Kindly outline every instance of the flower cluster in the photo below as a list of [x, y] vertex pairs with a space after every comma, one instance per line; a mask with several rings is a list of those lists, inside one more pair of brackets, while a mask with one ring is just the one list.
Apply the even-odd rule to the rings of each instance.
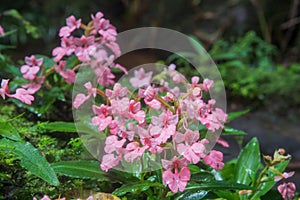
[[[28, 83], [21, 86], [21, 88], [16, 89], [15, 94], [11, 94], [8, 87], [9, 83], [9, 79], [3, 79], [1, 83], [0, 94], [2, 98], [9, 97], [15, 98], [29, 105], [34, 101], [34, 94], [41, 88], [48, 76], [55, 72], [61, 75], [65, 80], [67, 84], [73, 84], [76, 80], [76, 71], [83, 62], [91, 67], [99, 78], [98, 83], [107, 86], [113, 85], [115, 76], [111, 72], [110, 68], [118, 68], [127, 73], [127, 71], [121, 66], [113, 62], [116, 57], [120, 55], [120, 49], [116, 41], [117, 32], [115, 27], [110, 24], [109, 20], [103, 18], [103, 13], [99, 12], [95, 16], [91, 15], [92, 21], [86, 25], [81, 23], [81, 19], [76, 20], [74, 16], [71, 16], [66, 19], [66, 26], [64, 26], [60, 29], [59, 34], [61, 41], [61, 45], [53, 49], [52, 53], [57, 64], [49, 68], [45, 67], [43, 58], [37, 58], [33, 55], [25, 58], [25, 64], [21, 66], [20, 71], [23, 77]], [[74, 54], [78, 58], [79, 64], [77, 63], [73, 66], [67, 68], [67, 63], [64, 59]], [[84, 33], [81, 37], [76, 37], [72, 35], [76, 31]], [[0, 27], [0, 34], [4, 35], [3, 27]]]
[[[188, 167], [189, 163], [197, 164], [201, 161], [217, 170], [222, 169], [224, 165], [222, 152], [214, 150], [208, 152], [206, 146], [209, 142], [204, 135], [201, 137], [199, 130], [191, 127], [192, 124], [199, 123], [205, 126], [209, 131], [214, 132], [223, 127], [223, 123], [227, 120], [227, 115], [219, 108], [215, 108], [215, 100], [211, 99], [206, 102], [203, 98], [202, 94], [209, 91], [213, 86], [213, 80], [206, 79], [201, 83], [199, 77], [192, 77], [191, 84], [179, 73], [175, 69], [175, 65], [172, 64], [156, 76], [166, 76], [165, 79], [160, 79], [160, 82], [154, 84], [155, 77], [152, 76], [152, 71], [146, 73], [143, 68], [134, 71], [134, 76], [130, 78], [130, 87], [123, 86], [117, 82], [112, 89], [105, 89], [105, 91], [93, 87], [91, 82], [87, 82], [84, 86], [88, 92], [77, 94], [73, 104], [75, 108], [79, 108], [86, 101], [93, 96], [100, 95], [106, 99], [105, 103], [100, 103], [100, 105], [93, 105], [94, 116], [92, 119], [92, 124], [98, 127], [98, 130], [107, 134], [105, 139], [104, 154], [102, 158], [101, 169], [106, 171], [118, 165], [121, 160], [132, 163], [133, 162], [137, 163], [144, 155], [159, 154], [164, 155], [171, 152], [174, 156], [170, 161], [164, 157], [161, 161], [164, 169], [163, 176], [163, 181], [168, 185], [172, 192], [183, 191], [190, 179], [190, 171]], [[186, 91], [180, 91], [179, 86], [169, 87], [174, 83], [176, 85], [181, 84], [185, 86]], [[131, 91], [127, 88], [136, 88], [136, 92]], [[223, 141], [219, 141], [226, 146]]]
[[[103, 14], [99, 11], [86, 26], [81, 20], [71, 16], [66, 19], [66, 25], [61, 28], [59, 32], [61, 44], [52, 51], [56, 64], [51, 67], [45, 67], [43, 58], [32, 56], [25, 58], [25, 64], [20, 68], [23, 78], [28, 82], [16, 90], [15, 94], [10, 94], [8, 86], [9, 80], [2, 80], [0, 94], [4, 100], [6, 96], [18, 99], [26, 104], [31, 104], [34, 99], [34, 95], [45, 83], [49, 74], [56, 73], [65, 79], [66, 83], [70, 84], [76, 82], [76, 72], [80, 66], [89, 66], [97, 79], [96, 83], [102, 87], [93, 86], [92, 82], [87, 81], [84, 85], [86, 92], [77, 94], [73, 102], [74, 109], [78, 109], [87, 101], [100, 95], [105, 102], [94, 104], [92, 108], [94, 115], [91, 120], [91, 124], [98, 127], [98, 131], [106, 133], [104, 151], [105, 153], [102, 158], [101, 169], [107, 171], [124, 161], [130, 163], [136, 162], [144, 157], [151, 157], [161, 158], [163, 169], [163, 182], [175, 193], [184, 190], [190, 178], [191, 173], [188, 167], [189, 162], [195, 164], [202, 162], [217, 170], [222, 169], [224, 165], [222, 152], [212, 150], [208, 152], [206, 147], [211, 141], [205, 139], [205, 134], [200, 133], [197, 127], [192, 125], [202, 124], [212, 133], [222, 128], [227, 119], [227, 114], [221, 109], [216, 107], [215, 99], [204, 100], [204, 96], [214, 85], [213, 80], [205, 79], [201, 83], [199, 77], [192, 77], [191, 82], [187, 81], [184, 76], [176, 71], [176, 66], [172, 64], [166, 68], [159, 74], [155, 76], [151, 70], [147, 72], [142, 68], [134, 72], [134, 76], [129, 80], [130, 88], [135, 88], [135, 91], [131, 91], [125, 86], [115, 82], [115, 76], [112, 72], [111, 68], [118, 68], [126, 74], [126, 69], [119, 65], [114, 63], [115, 58], [121, 55], [120, 49], [116, 41], [117, 34], [116, 29], [108, 20], [103, 18]], [[78, 63], [72, 66], [68, 65], [66, 58], [73, 55], [77, 57]], [[179, 84], [184, 86], [184, 91], [180, 90]], [[223, 145], [228, 145], [223, 141], [219, 141]], [[83, 36], [78, 37], [82, 32]], [[167, 157], [164, 155], [172, 155]]]

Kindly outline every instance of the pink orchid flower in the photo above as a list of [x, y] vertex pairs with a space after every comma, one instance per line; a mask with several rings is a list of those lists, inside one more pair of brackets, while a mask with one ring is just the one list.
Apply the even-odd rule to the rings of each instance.
[[209, 165], [213, 168], [217, 170], [219, 170], [223, 168], [224, 167], [224, 163], [222, 162], [223, 160], [223, 153], [219, 151], [213, 150], [211, 150], [209, 154], [210, 155], [205, 156], [203, 159], [204, 162]]
[[140, 70], [134, 70], [134, 77], [133, 77], [129, 80], [132, 86], [134, 87], [141, 88], [139, 87], [149, 86], [152, 78], [152, 74], [153, 72], [151, 71], [146, 73], [143, 68], [138, 69]]
[[128, 162], [132, 162], [137, 158], [142, 156], [144, 152], [147, 148], [147, 146], [140, 147], [140, 144], [137, 142], [132, 142], [128, 144], [127, 143], [126, 149], [127, 151], [125, 155], [124, 154], [124, 159]]
[[0, 95], [1, 95], [3, 99], [5, 99], [5, 95], [9, 95], [9, 88], [8, 87], [9, 79], [2, 79], [0, 91]]
[[164, 171], [163, 174], [163, 182], [167, 184], [170, 189], [173, 193], [177, 193], [179, 189], [179, 191], [183, 192], [186, 186], [188, 181], [190, 180], [190, 176], [191, 176], [189, 168], [185, 167], [181, 169], [179, 173], [178, 173], [176, 169], [174, 174], [171, 170]]
[[23, 88], [19, 88], [17, 89], [15, 94], [11, 94], [7, 96], [14, 98], [15, 98], [26, 104], [31, 105], [32, 101], [34, 101], [34, 98], [31, 93], [27, 90]]
[[277, 182], [281, 180], [282, 179], [286, 179], [293, 176], [295, 172], [293, 171], [288, 173], [286, 172], [282, 173], [281, 175], [277, 176], [274, 177], [274, 181]]
[[3, 38], [5, 36], [5, 32], [2, 26], [0, 24], [0, 34]]
[[121, 155], [117, 156], [117, 157], [113, 154], [107, 154], [103, 156], [102, 161], [100, 166], [102, 170], [107, 172], [110, 169], [118, 165], [118, 164], [122, 158]]
[[278, 186], [277, 189], [281, 195], [284, 200], [288, 200], [293, 198], [296, 190], [296, 187], [294, 183], [292, 182], [285, 183], [284, 181], [284, 183]]

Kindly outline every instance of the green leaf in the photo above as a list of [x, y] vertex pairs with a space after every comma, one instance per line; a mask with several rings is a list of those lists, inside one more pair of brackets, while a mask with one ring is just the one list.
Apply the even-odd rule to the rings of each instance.
[[202, 199], [206, 197], [208, 193], [208, 191], [202, 190], [197, 190], [195, 191], [185, 191], [180, 195], [175, 198], [175, 200], [198, 200]]
[[241, 151], [238, 158], [235, 170], [235, 182], [248, 185], [252, 182], [251, 181], [255, 180], [255, 179], [257, 172], [261, 165], [260, 160], [260, 155], [259, 144], [257, 138], [253, 138]]
[[[270, 172], [268, 174], [268, 179], [269, 177], [270, 181], [261, 183], [257, 189], [259, 189], [253, 194], [254, 195], [250, 198], [254, 200], [257, 199], [262, 196], [266, 194], [275, 184], [274, 178], [277, 174]], [[280, 163], [274, 166], [274, 168], [281, 172], [283, 172], [288, 164], [289, 162], [289, 160], [287, 160], [285, 161]]]
[[50, 165], [47, 161], [36, 148], [33, 147], [29, 142], [17, 141], [13, 141], [6, 139], [1, 139], [0, 142], [0, 148], [1, 150], [5, 150], [18, 156], [18, 157], [21, 161], [21, 165], [33, 174], [41, 178], [46, 181], [52, 185], [56, 186], [60, 185], [56, 175], [54, 171]]
[[208, 172], [198, 172], [200, 173], [196, 173], [192, 174], [191, 178], [191, 182], [192, 181], [200, 183], [206, 182], [210, 182], [215, 180], [214, 177], [214, 175]]
[[65, 161], [61, 162], [53, 163], [51, 165], [55, 172], [66, 176], [78, 178], [86, 178], [95, 179], [103, 181], [120, 182], [124, 183], [131, 182], [136, 182], [140, 179], [136, 179], [138, 178], [132, 176], [132, 174], [121, 171], [116, 170], [114, 169], [110, 169], [109, 172], [105, 172], [100, 169], [99, 162], [97, 161], [81, 160], [79, 161]]
[[52, 132], [67, 132], [76, 133], [77, 131], [77, 130], [74, 123], [72, 122], [66, 122], [58, 121], [56, 122], [52, 122], [46, 123], [44, 127], [47, 131]]
[[51, 165], [55, 172], [66, 176], [77, 178], [84, 178], [95, 179], [103, 181], [105, 181], [110, 180], [106, 177], [107, 173], [101, 170], [99, 164], [99, 162], [95, 161], [88, 161], [82, 160], [80, 161], [65, 161], [61, 162], [53, 163]]
[[[184, 189], [187, 190], [249, 190], [254, 188], [249, 186], [248, 185], [236, 183], [227, 182], [223, 181], [217, 181], [209, 183], [195, 184], [191, 184]], [[191, 181], [190, 183], [192, 183]]]
[[8, 138], [12, 140], [19, 141], [21, 141], [22, 140], [18, 132], [10, 123], [6, 122], [0, 122], [0, 135], [6, 138]]
[[36, 56], [35, 54], [36, 58], [43, 58], [43, 64], [46, 68], [47, 69], [48, 69], [54, 66], [55, 64], [56, 66], [56, 61], [55, 63], [53, 59], [48, 57], [44, 55], [36, 54]]
[[228, 118], [226, 122], [227, 123], [231, 122], [232, 120], [245, 114], [249, 112], [250, 110], [251, 109], [247, 109], [245, 110], [236, 112], [232, 112], [228, 114]]
[[247, 135], [247, 133], [241, 130], [236, 129], [229, 127], [225, 126], [223, 130], [222, 134], [227, 135]]
[[158, 187], [163, 188], [164, 186], [160, 183], [155, 183], [147, 181], [143, 181], [145, 182], [141, 182], [133, 184], [129, 184], [124, 185], [121, 187], [116, 189], [112, 194], [116, 195], [117, 196], [122, 196], [126, 194], [127, 193], [139, 193], [147, 190], [151, 187]]
[[235, 168], [237, 160], [238, 159], [233, 159], [233, 160], [226, 162], [222, 170], [216, 171], [214, 172], [217, 174], [220, 176], [221, 176], [222, 180], [232, 182], [234, 182]]

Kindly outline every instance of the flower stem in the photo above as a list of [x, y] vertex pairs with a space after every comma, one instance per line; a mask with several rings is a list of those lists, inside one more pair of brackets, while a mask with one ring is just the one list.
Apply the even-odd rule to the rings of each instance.
[[167, 103], [163, 98], [158, 95], [156, 95], [156, 99], [161, 103], [174, 114], [176, 114], [176, 110]]

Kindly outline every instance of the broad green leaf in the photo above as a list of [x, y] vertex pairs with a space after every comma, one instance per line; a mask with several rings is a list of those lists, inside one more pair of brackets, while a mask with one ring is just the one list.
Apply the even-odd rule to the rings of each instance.
[[110, 169], [108, 172], [107, 176], [112, 180], [115, 180], [119, 182], [126, 183], [132, 183], [140, 181], [139, 179], [134, 176], [133, 175], [133, 174], [127, 172], [121, 171], [114, 169]]
[[[259, 189], [253, 194], [254, 195], [250, 198], [254, 200], [264, 195], [274, 186], [276, 182], [275, 183], [274, 178], [277, 174], [270, 172], [269, 171], [268, 176], [270, 180], [271, 181], [261, 183], [257, 189]], [[281, 172], [283, 172], [288, 164], [289, 162], [289, 160], [287, 160], [285, 161], [280, 163], [274, 166], [275, 168]]]
[[277, 190], [273, 189], [274, 190], [271, 190], [265, 195], [261, 197], [261, 200], [271, 200], [269, 199], [274, 200], [282, 200], [282, 196], [280, 194]]
[[222, 134], [227, 135], [247, 135], [247, 133], [241, 130], [236, 129], [229, 127], [225, 126], [223, 130]]
[[257, 171], [260, 167], [261, 166], [260, 159], [260, 155], [259, 144], [257, 138], [253, 138], [241, 151], [238, 157], [237, 163], [235, 169], [235, 180], [237, 183], [249, 185], [255, 179]]
[[[185, 190], [249, 190], [254, 188], [249, 186], [248, 185], [236, 183], [227, 182], [223, 181], [214, 181], [216, 182], [198, 184], [191, 184], [186, 187]], [[190, 183], [192, 183], [191, 181]]]
[[109, 172], [105, 172], [100, 169], [100, 163], [97, 161], [81, 160], [79, 161], [65, 161], [61, 162], [53, 163], [51, 165], [55, 172], [66, 176], [78, 178], [87, 178], [100, 180], [104, 181], [121, 182], [125, 183], [130, 182], [135, 182], [139, 180], [130, 174], [125, 172], [118, 171], [114, 169], [110, 169]]
[[47, 131], [52, 132], [70, 132], [74, 133], [77, 132], [75, 125], [73, 122], [66, 122], [59, 121], [55, 122], [52, 122], [46, 123], [44, 127]]
[[3, 150], [7, 151], [14, 154], [18, 156], [18, 157], [21, 161], [21, 165], [33, 174], [41, 178], [46, 181], [52, 185], [58, 186], [59, 182], [56, 175], [54, 171], [50, 165], [47, 161], [36, 148], [33, 147], [29, 142], [17, 141], [13, 141], [6, 139], [1, 139], [0, 142], [0, 149]]
[[155, 183], [147, 181], [143, 181], [145, 182], [141, 182], [133, 184], [128, 184], [124, 185], [121, 187], [116, 189], [112, 194], [116, 195], [117, 196], [122, 196], [126, 194], [127, 193], [139, 193], [147, 190], [151, 187], [158, 187], [163, 188], [164, 186], [160, 183]]
[[61, 162], [53, 163], [51, 165], [55, 172], [66, 176], [77, 178], [84, 178], [95, 179], [103, 181], [105, 181], [110, 180], [106, 177], [107, 173], [101, 170], [99, 164], [99, 162], [95, 161], [88, 161], [82, 160], [80, 161], [65, 161]]
[[247, 109], [246, 110], [234, 112], [232, 112], [228, 114], [228, 118], [226, 122], [227, 123], [231, 122], [232, 120], [245, 114], [249, 112], [251, 110]]
[[18, 132], [10, 123], [6, 122], [0, 122], [0, 135], [6, 138], [8, 138], [12, 140], [19, 141], [21, 141], [22, 140]]
[[219, 191], [215, 191], [213, 192], [219, 196], [217, 197], [223, 198], [221, 199], [236, 200], [240, 200], [239, 195], [237, 193], [233, 193], [229, 191], [221, 190], [217, 190]]
[[222, 170], [216, 171], [214, 172], [220, 175], [222, 179], [222, 180], [232, 182], [234, 182], [235, 168], [235, 164], [236, 166], [237, 159], [233, 159], [233, 160], [226, 162]]
[[192, 174], [191, 179], [191, 181], [198, 182], [198, 183], [209, 182], [214, 181], [214, 175], [208, 172], [198, 172], [200, 173], [196, 173]]
[[197, 190], [195, 191], [185, 191], [180, 195], [175, 198], [175, 200], [198, 200], [202, 199], [206, 197], [208, 193], [208, 191], [202, 190]]

